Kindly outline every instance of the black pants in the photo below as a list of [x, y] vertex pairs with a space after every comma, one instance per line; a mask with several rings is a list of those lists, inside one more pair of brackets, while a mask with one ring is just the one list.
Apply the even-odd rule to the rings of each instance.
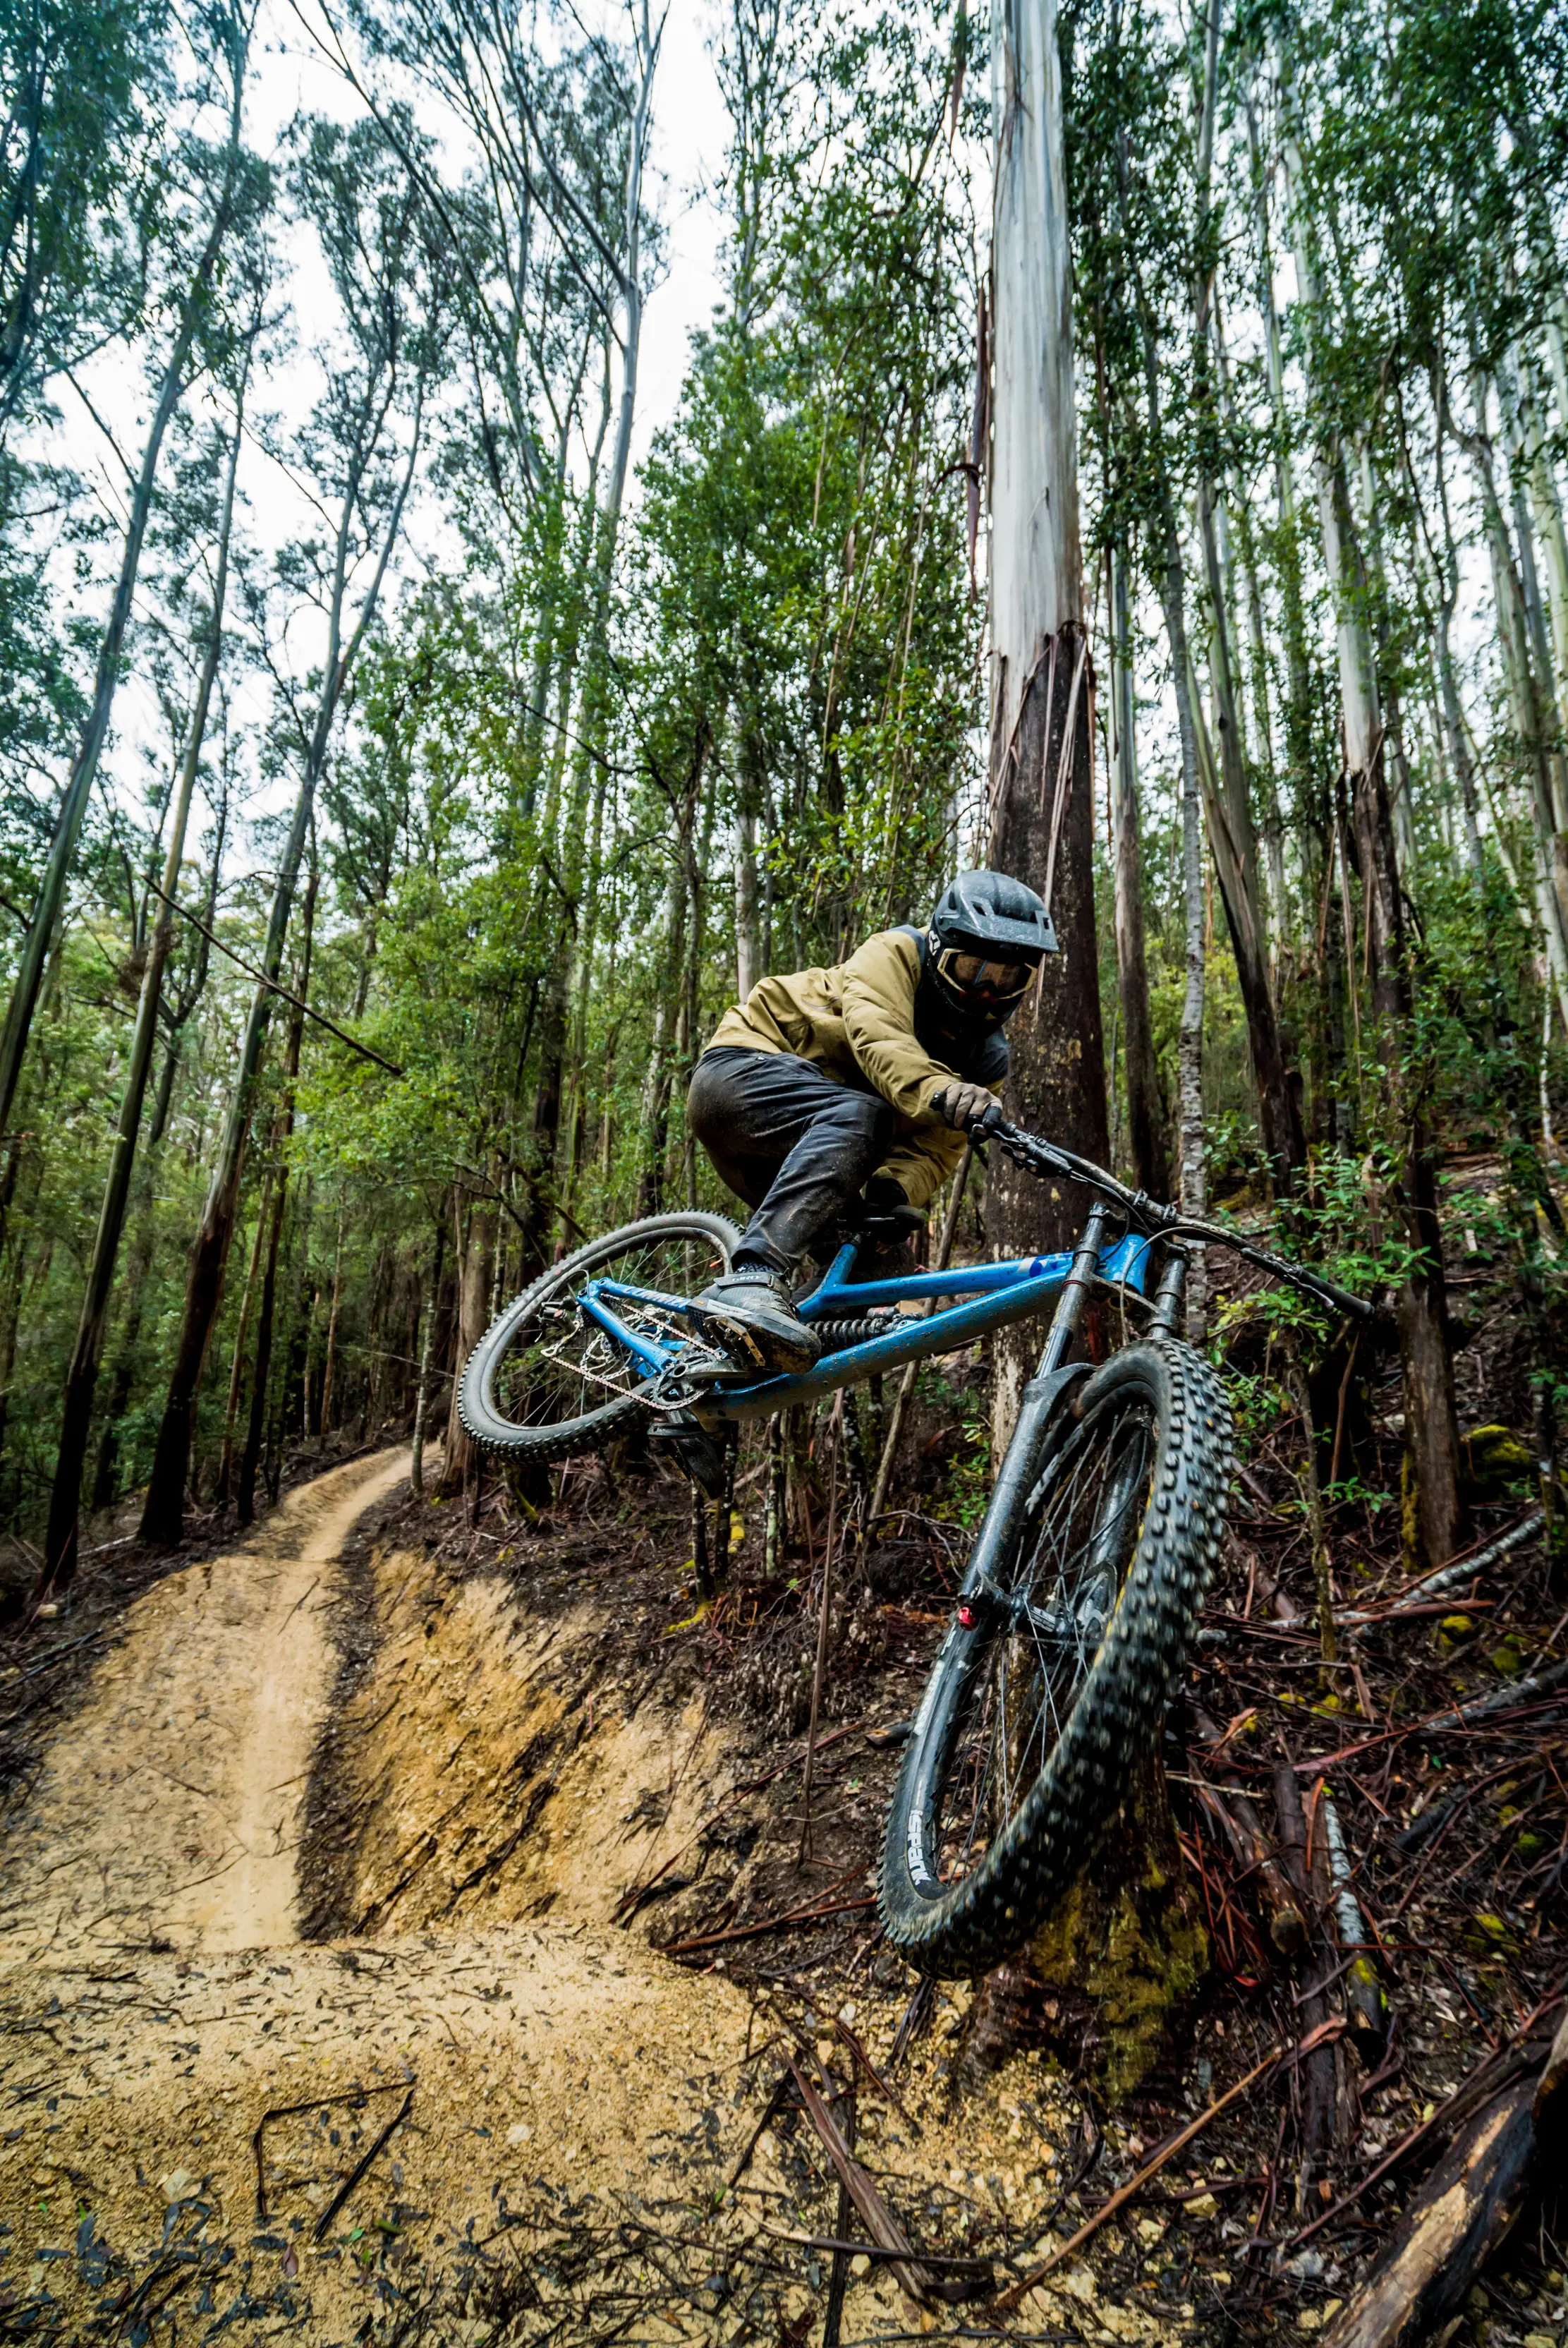
[[723, 1046], [705, 1052], [693, 1073], [688, 1097], [689, 1122], [724, 1182], [753, 1209], [735, 1262], [760, 1263], [784, 1274], [792, 1272], [815, 1238], [841, 1215], [887, 1154], [895, 1131], [895, 1113], [878, 1095], [854, 1090], [834, 1081], [810, 1062], [787, 1055]]

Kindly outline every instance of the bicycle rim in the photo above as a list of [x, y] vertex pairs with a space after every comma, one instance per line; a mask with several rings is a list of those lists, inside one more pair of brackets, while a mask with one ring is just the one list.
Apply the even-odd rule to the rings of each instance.
[[[725, 1249], [714, 1233], [694, 1220], [687, 1229], [641, 1235], [614, 1233], [580, 1250], [555, 1276], [538, 1282], [508, 1342], [487, 1373], [486, 1400], [496, 1416], [515, 1430], [546, 1430], [575, 1424], [634, 1397], [651, 1378], [648, 1365], [582, 1309], [580, 1292], [589, 1282], [608, 1280], [678, 1297], [691, 1296], [728, 1268]], [[661, 1344], [691, 1343], [694, 1333], [678, 1313], [643, 1301], [606, 1299], [618, 1318], [639, 1335]]]

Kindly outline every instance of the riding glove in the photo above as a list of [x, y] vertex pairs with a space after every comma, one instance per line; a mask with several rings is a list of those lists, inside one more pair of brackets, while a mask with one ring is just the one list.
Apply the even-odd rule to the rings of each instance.
[[956, 1082], [942, 1088], [932, 1097], [930, 1107], [949, 1125], [968, 1134], [979, 1127], [988, 1113], [997, 1107], [995, 1097], [985, 1085], [970, 1082]]

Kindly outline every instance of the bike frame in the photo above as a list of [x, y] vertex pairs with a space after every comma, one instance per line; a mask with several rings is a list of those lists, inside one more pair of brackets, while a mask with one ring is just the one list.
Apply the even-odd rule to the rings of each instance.
[[[863, 1283], [850, 1280], [859, 1246], [854, 1241], [841, 1248], [817, 1286], [797, 1306], [808, 1323], [862, 1318], [871, 1312], [910, 1302], [934, 1308], [874, 1338], [827, 1351], [809, 1372], [744, 1385], [711, 1385], [680, 1395], [678, 1407], [710, 1433], [764, 1416], [929, 1356], [959, 1351], [1001, 1328], [1059, 1306], [1069, 1290], [1070, 1319], [1057, 1313], [1065, 1353], [1089, 1287], [1096, 1283], [1147, 1303], [1153, 1239], [1131, 1233], [1102, 1245], [1105, 1207], [1092, 1207], [1076, 1249]], [[685, 1319], [693, 1310], [689, 1299], [596, 1278], [577, 1292], [580, 1309], [646, 1368], [651, 1377], [676, 1369], [687, 1346], [653, 1337], [623, 1319], [616, 1305], [644, 1303]], [[1153, 1308], [1157, 1323], [1173, 1313], [1180, 1291], [1181, 1257], [1173, 1250]]]

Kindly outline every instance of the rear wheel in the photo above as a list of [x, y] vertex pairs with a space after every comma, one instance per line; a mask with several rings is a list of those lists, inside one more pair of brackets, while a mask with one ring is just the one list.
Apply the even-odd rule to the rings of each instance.
[[[501, 1313], [467, 1358], [458, 1388], [458, 1416], [471, 1437], [485, 1449], [543, 1462], [591, 1453], [651, 1414], [644, 1397], [650, 1376], [646, 1365], [580, 1307], [579, 1292], [589, 1279], [610, 1280], [684, 1299], [728, 1270], [740, 1236], [735, 1225], [717, 1214], [692, 1211], [648, 1218], [588, 1242], [546, 1272]], [[659, 1304], [616, 1299], [613, 1310], [630, 1327], [661, 1343], [692, 1340], [693, 1329], [674, 1312]]]
[[922, 1970], [945, 1976], [982, 1971], [1019, 1948], [1077, 1879], [1119, 1807], [1161, 1720], [1216, 1555], [1229, 1471], [1230, 1417], [1219, 1378], [1191, 1348], [1166, 1337], [1126, 1348], [1084, 1382], [1041, 1438], [1041, 1463], [1021, 1505], [1008, 1571], [959, 1612], [937, 1658], [888, 1816], [879, 1900], [886, 1938]]

